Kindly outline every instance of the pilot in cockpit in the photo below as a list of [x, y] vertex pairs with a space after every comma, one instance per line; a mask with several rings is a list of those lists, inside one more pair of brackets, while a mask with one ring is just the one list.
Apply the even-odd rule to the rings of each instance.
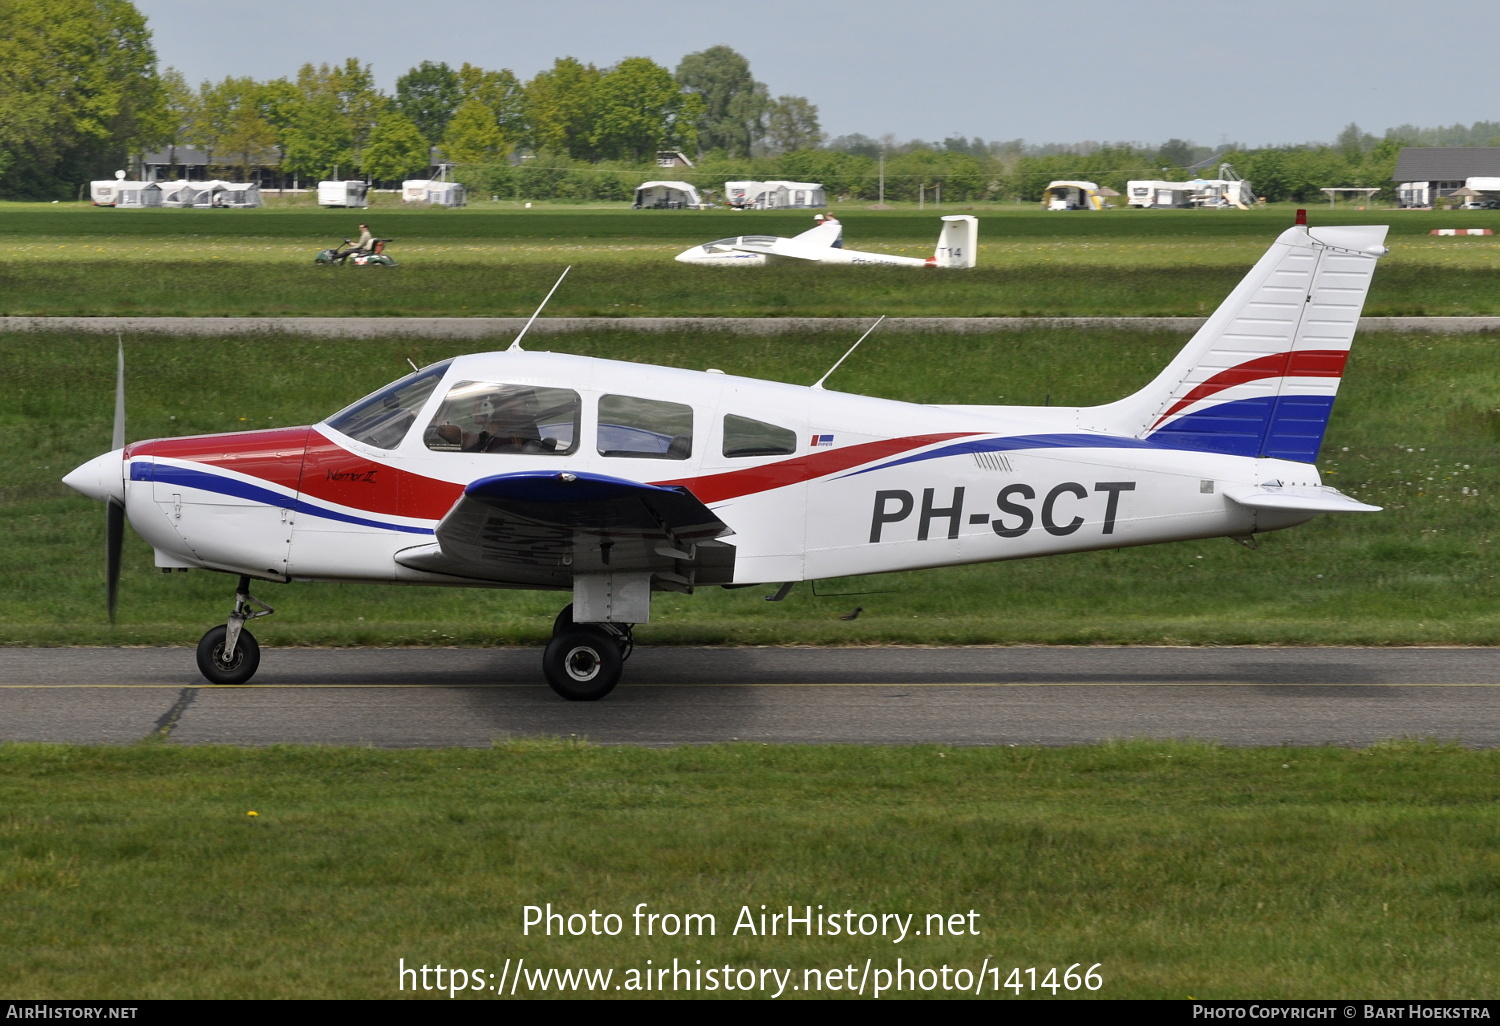
[[466, 452], [503, 453], [538, 453], [555, 451], [556, 440], [542, 438], [538, 428], [538, 403], [534, 392], [529, 387], [488, 393], [475, 398], [471, 422], [474, 430], [467, 430], [458, 423], [439, 424], [435, 430], [438, 437]]

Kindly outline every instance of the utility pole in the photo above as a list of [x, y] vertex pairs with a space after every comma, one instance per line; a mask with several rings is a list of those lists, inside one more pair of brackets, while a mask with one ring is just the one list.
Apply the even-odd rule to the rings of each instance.
[[884, 164], [884, 156], [882, 153], [879, 158], [879, 197], [878, 202], [883, 205], [885, 201]]

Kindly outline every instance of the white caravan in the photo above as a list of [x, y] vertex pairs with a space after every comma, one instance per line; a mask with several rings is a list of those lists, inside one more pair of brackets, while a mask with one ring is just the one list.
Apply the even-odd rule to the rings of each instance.
[[368, 183], [355, 180], [343, 181], [320, 181], [317, 186], [318, 204], [325, 207], [363, 208], [367, 206]]
[[1197, 183], [1159, 180], [1133, 180], [1126, 183], [1127, 205], [1142, 208], [1167, 209], [1186, 209], [1192, 207], [1191, 196], [1197, 189]]
[[822, 183], [798, 182], [778, 180], [774, 181], [726, 181], [725, 186], [725, 201], [732, 209], [806, 209], [826, 207], [826, 195]]

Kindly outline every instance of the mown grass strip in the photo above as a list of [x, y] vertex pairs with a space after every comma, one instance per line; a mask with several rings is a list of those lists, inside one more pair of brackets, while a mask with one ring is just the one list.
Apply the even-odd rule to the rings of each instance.
[[[1254, 553], [1221, 539], [799, 586], [783, 603], [765, 603], [756, 589], [659, 596], [640, 638], [648, 644], [1006, 644], [1500, 644], [1500, 574], [1495, 549], [1500, 373], [1490, 336], [1362, 335], [1355, 347], [1319, 463], [1328, 483], [1387, 509], [1379, 514], [1321, 518], [1294, 530], [1266, 535]], [[228, 607], [227, 578], [207, 573], [160, 575], [143, 543], [129, 534], [118, 628], [103, 621], [103, 517], [98, 505], [61, 485], [62, 474], [108, 447], [114, 340], [85, 334], [0, 335], [8, 388], [0, 392], [0, 424], [15, 454], [0, 467], [0, 527], [11, 541], [0, 556], [0, 644], [189, 644]], [[408, 356], [422, 364], [457, 352], [461, 343], [398, 339], [337, 341], [269, 335], [216, 338], [147, 336], [127, 339], [130, 438], [181, 435], [314, 422], [400, 374]], [[830, 382], [831, 387], [915, 401], [1073, 405], [1111, 401], [1147, 382], [1184, 342], [1175, 332], [1035, 331], [976, 336], [876, 334]], [[549, 593], [296, 584], [270, 593], [279, 613], [255, 626], [267, 644], [544, 644], [561, 601]], [[555, 350], [811, 383], [852, 341], [842, 333], [763, 337], [593, 332], [537, 342]], [[838, 619], [856, 604], [865, 610], [855, 622]]]
[[[0, 745], [0, 989], [12, 997], [395, 997], [397, 961], [499, 969], [507, 957], [538, 966], [644, 968], [646, 960], [797, 968], [878, 964], [1043, 966], [1101, 962], [1105, 997], [1477, 997], [1500, 986], [1500, 847], [1494, 827], [1500, 753], [1400, 741], [1365, 749], [1231, 749], [1199, 744], [1133, 742], [1065, 749], [778, 747], [745, 744], [654, 750], [541, 740], [470, 751], [182, 747], [158, 741], [125, 748]], [[885, 912], [978, 912], [979, 936], [890, 939], [733, 935], [741, 906]], [[522, 906], [551, 902], [556, 910], [630, 913], [640, 901], [656, 912], [712, 912], [715, 937], [526, 937], [521, 932]]]

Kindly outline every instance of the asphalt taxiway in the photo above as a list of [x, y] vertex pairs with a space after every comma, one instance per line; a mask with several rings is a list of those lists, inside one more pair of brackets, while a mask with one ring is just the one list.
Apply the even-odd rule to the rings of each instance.
[[578, 737], [609, 744], [672, 745], [736, 740], [781, 743], [1067, 745], [1122, 738], [1195, 738], [1236, 745], [1365, 745], [1392, 738], [1430, 738], [1479, 747], [1500, 747], [1500, 648], [1331, 648], [974, 647], [970, 648], [640, 648], [627, 665], [624, 683], [601, 703], [568, 703], [541, 683], [539, 651], [527, 649], [267, 649], [253, 685], [212, 687], [198, 677], [191, 649], [0, 649], [0, 741], [128, 744], [153, 736], [173, 743], [374, 745], [384, 747], [479, 746], [521, 737]]

